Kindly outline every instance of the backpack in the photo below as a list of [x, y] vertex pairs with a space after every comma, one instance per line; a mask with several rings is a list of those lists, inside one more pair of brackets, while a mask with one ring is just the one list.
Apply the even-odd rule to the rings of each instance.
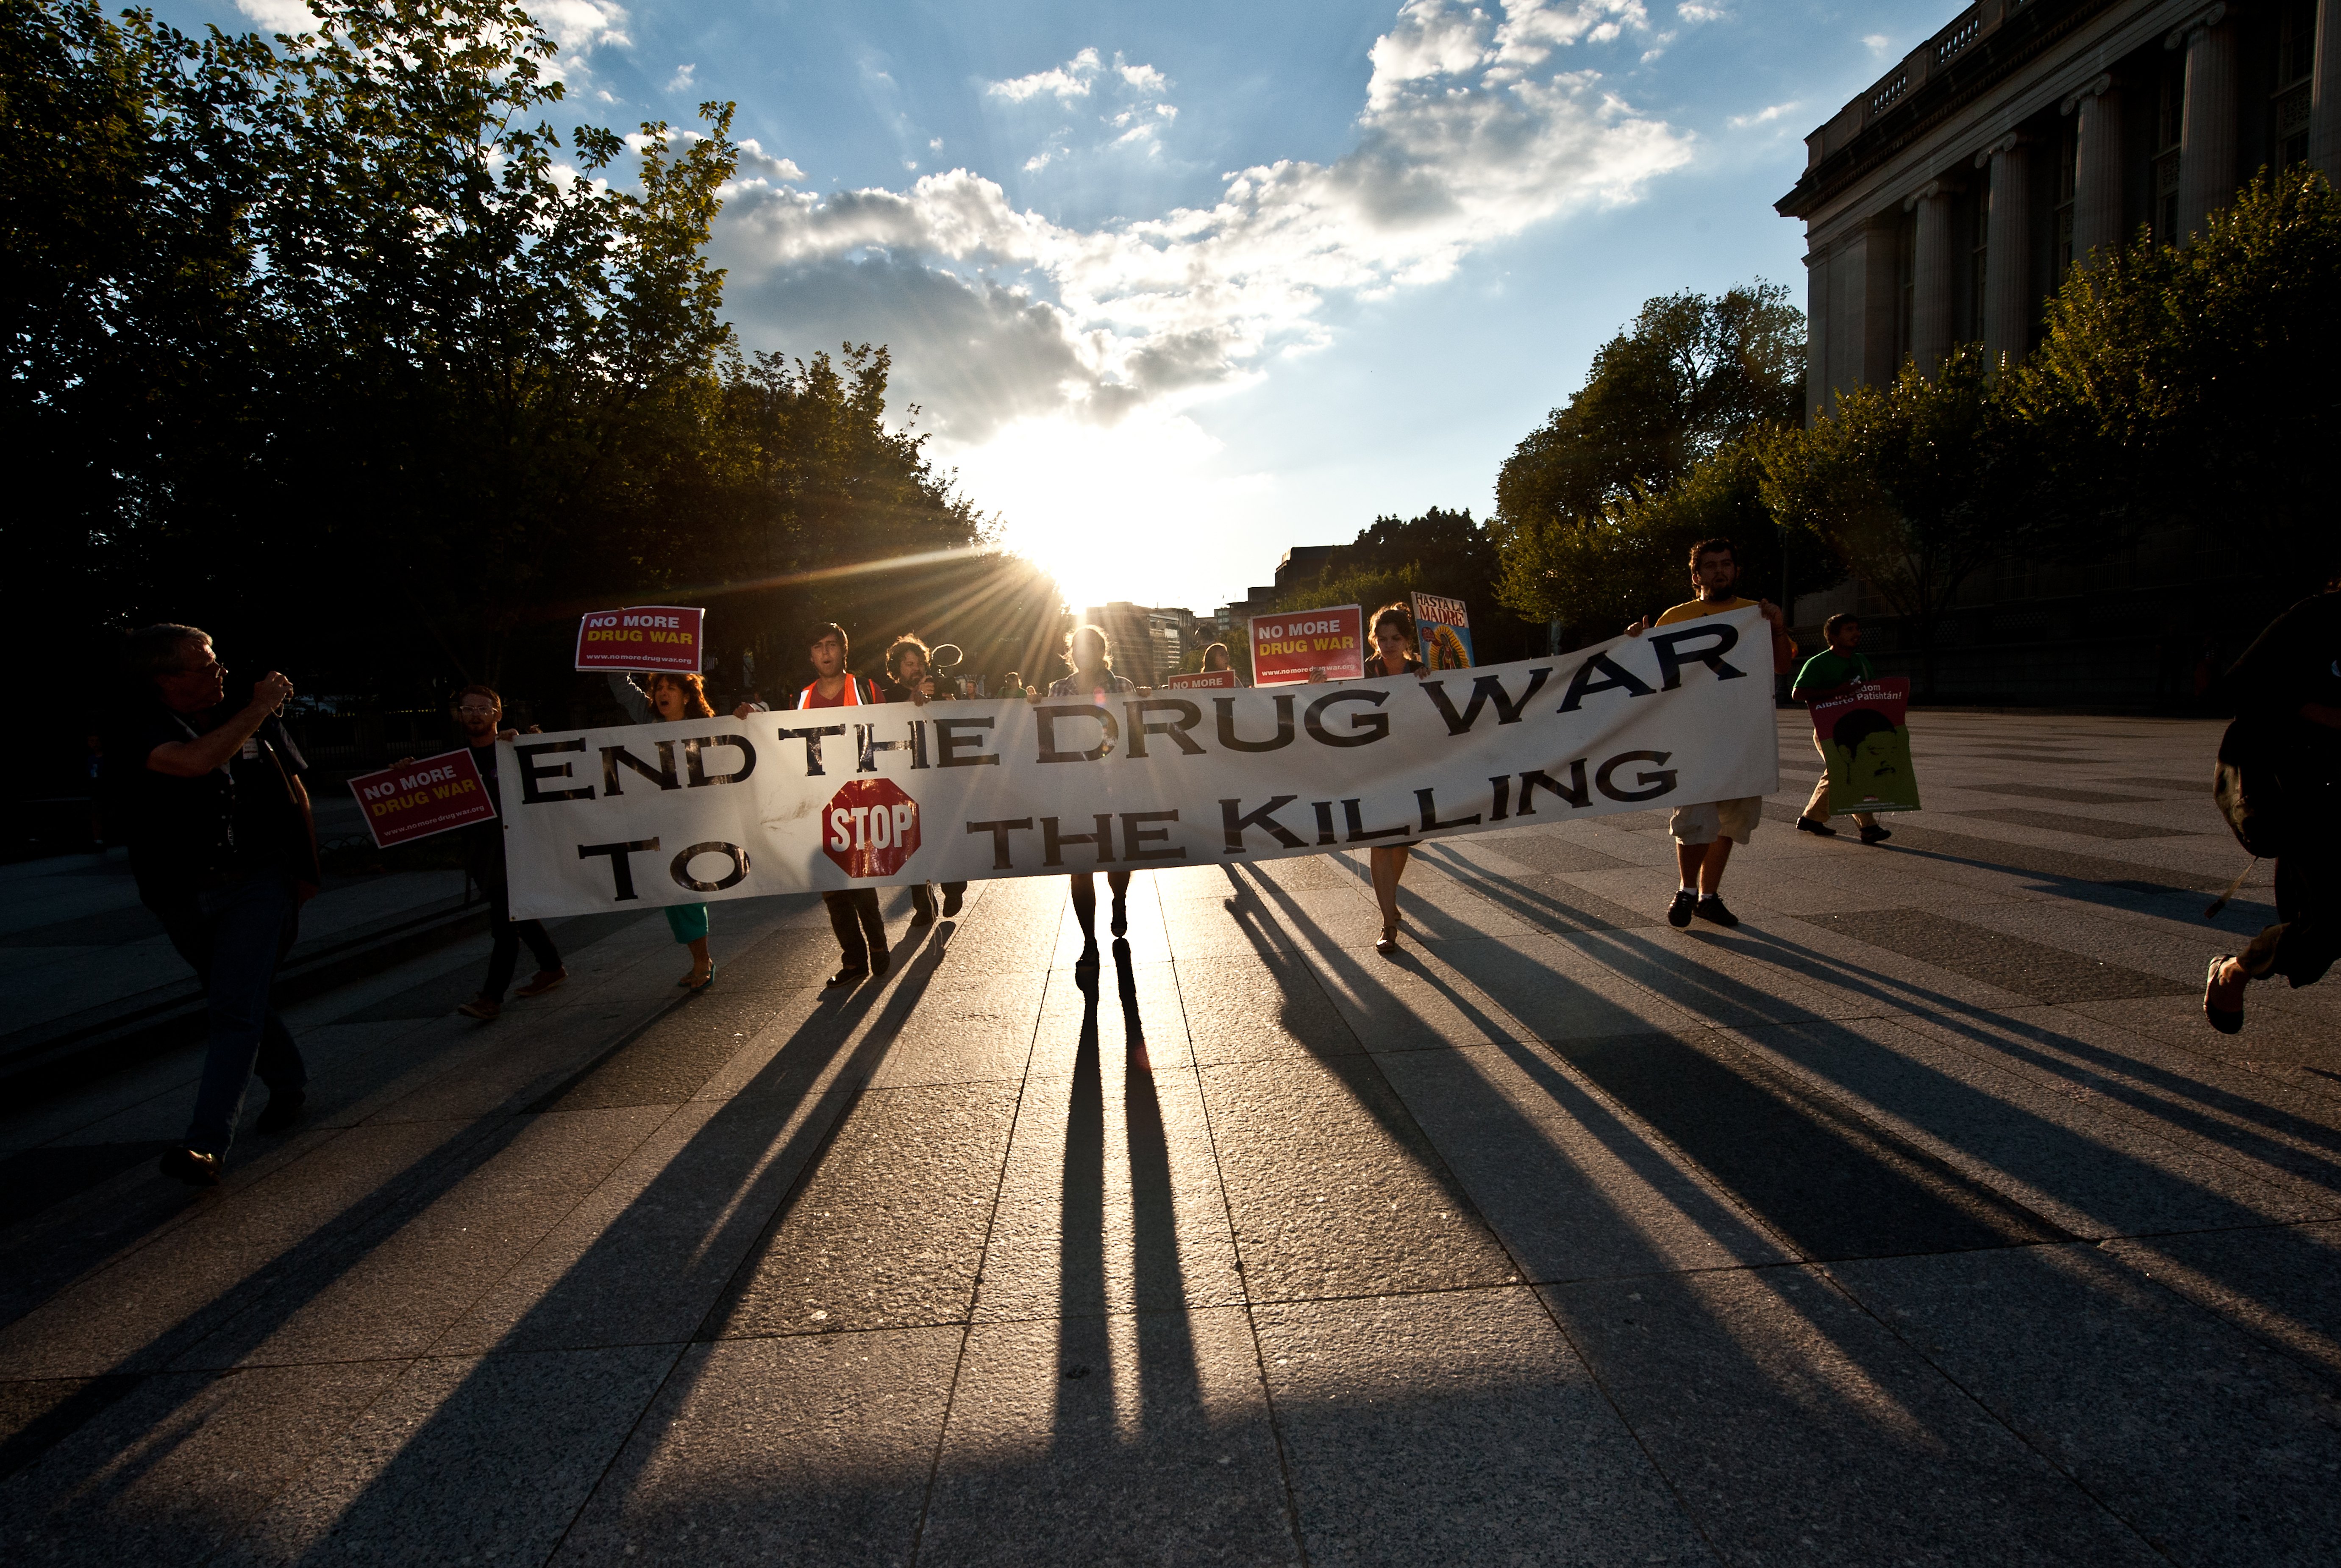
[[2289, 832], [2288, 803], [2281, 771], [2286, 739], [2282, 723], [2254, 714], [2235, 719], [2222, 736], [2215, 768], [2212, 793], [2220, 812], [2241, 846], [2256, 858], [2273, 858], [2282, 853]]

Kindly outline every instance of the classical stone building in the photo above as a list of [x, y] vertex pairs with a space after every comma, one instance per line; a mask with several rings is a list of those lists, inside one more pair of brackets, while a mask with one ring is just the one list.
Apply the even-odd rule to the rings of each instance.
[[[1908, 359], [1928, 369], [1958, 342], [2019, 358], [2038, 338], [2042, 301], [2094, 252], [2121, 247], [2143, 230], [2178, 244], [2257, 171], [2307, 162], [2341, 179], [2341, 97], [2331, 79], [2341, 47], [2341, 0], [1979, 0], [1807, 136], [1808, 168], [1777, 209], [1807, 225], [1809, 412], [1825, 412], [1840, 389], [1889, 380]], [[2143, 541], [2121, 560], [2058, 568], [2013, 560], [1972, 582], [1945, 638], [1947, 696], [2162, 704], [2184, 700], [2206, 655], [2231, 655], [2243, 624], [2266, 608], [2219, 541], [2182, 530]], [[1797, 602], [1799, 624], [1862, 600], [1858, 585]]]

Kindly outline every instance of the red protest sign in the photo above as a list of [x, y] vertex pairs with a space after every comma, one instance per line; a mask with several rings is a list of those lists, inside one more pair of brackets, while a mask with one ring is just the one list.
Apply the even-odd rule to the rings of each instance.
[[1262, 687], [1310, 680], [1314, 670], [1325, 680], [1361, 678], [1364, 672], [1363, 611], [1353, 604], [1250, 618], [1254, 685]]
[[1166, 677], [1163, 686], [1170, 690], [1210, 689], [1233, 689], [1238, 685], [1235, 674], [1231, 670], [1208, 672], [1174, 673]]
[[586, 614], [581, 620], [574, 665], [579, 671], [662, 671], [697, 673], [701, 670], [702, 609], [665, 606], [639, 606]]
[[856, 779], [841, 787], [822, 812], [823, 852], [851, 878], [876, 879], [894, 878], [921, 846], [919, 805], [891, 779]]
[[478, 822], [496, 819], [497, 814], [468, 747], [370, 774], [354, 777], [349, 780], [377, 848], [387, 848]]

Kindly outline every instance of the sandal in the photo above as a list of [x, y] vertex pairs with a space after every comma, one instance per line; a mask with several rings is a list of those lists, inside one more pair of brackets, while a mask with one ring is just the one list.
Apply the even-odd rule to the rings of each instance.
[[2215, 1007], [2211, 999], [2212, 989], [2218, 980], [2221, 970], [2236, 956], [2222, 954], [2212, 958], [2207, 973], [2203, 1008], [2206, 1018], [2216, 1031], [2231, 1036], [2240, 1033], [2244, 1021], [2244, 1013], [2240, 1007], [2226, 1009]]
[[1393, 956], [1400, 951], [1397, 927], [1386, 927], [1375, 945], [1375, 950], [1385, 957]]
[[704, 990], [712, 982], [715, 974], [715, 968], [712, 962], [703, 976], [695, 970], [677, 982], [677, 987], [693, 993]]

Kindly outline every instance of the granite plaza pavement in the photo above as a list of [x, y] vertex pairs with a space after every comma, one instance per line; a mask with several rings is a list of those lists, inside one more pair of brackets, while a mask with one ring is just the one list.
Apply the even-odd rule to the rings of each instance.
[[1665, 927], [1672, 854], [1656, 813], [1498, 832], [1428, 848], [1408, 875], [1406, 956], [1381, 960], [1360, 857], [1182, 868], [1137, 879], [1128, 945], [1085, 996], [1061, 880], [977, 883], [962, 918], [918, 933], [892, 897], [897, 965], [882, 984], [824, 995], [835, 948], [811, 898], [718, 905], [714, 987], [677, 1000], [682, 959], [655, 913], [572, 923], [572, 984], [483, 1027], [454, 1015], [483, 958], [466, 947], [300, 1005], [294, 1020], [316, 1075], [309, 1125], [239, 1143], [224, 1190], [193, 1196], [152, 1174], [152, 1154], [184, 1126], [194, 1059], [184, 1054], [0, 1116], [12, 1205], [0, 1241], [0, 1555], [10, 1563], [2330, 1563], [2341, 1560], [2341, 988], [2254, 988], [2244, 1034], [2215, 1036], [2197, 1013], [2204, 960], [2269, 918], [2265, 866], [2214, 931], [2200, 909], [2243, 862], [2204, 789], [2215, 724], [1939, 711], [1915, 726], [1928, 808], [1878, 849], [1789, 829], [1817, 766], [1799, 714], [1781, 715], [1783, 788], [1727, 881], [1740, 928]]

